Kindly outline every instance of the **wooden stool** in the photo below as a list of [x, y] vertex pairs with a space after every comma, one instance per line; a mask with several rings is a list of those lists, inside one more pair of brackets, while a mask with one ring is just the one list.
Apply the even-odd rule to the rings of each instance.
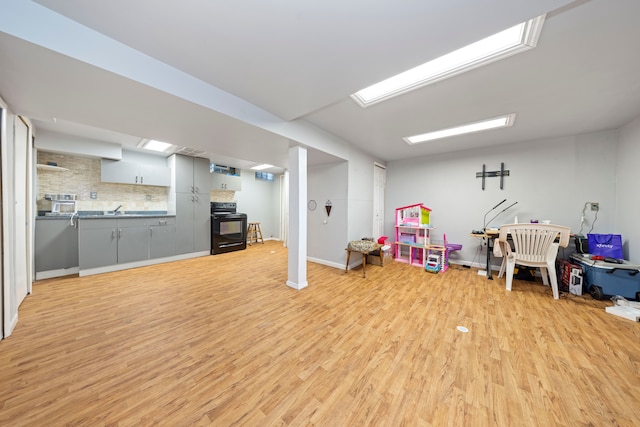
[[260, 222], [248, 222], [247, 236], [248, 244], [252, 245], [253, 242], [258, 243], [259, 240], [262, 244], [264, 242], [260, 226]]

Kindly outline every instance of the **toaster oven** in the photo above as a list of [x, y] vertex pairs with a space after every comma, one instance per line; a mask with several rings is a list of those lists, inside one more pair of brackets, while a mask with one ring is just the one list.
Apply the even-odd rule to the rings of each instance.
[[54, 214], [73, 214], [77, 213], [77, 205], [75, 200], [51, 200], [51, 212]]
[[74, 194], [45, 194], [43, 202], [43, 207], [45, 211], [50, 211], [51, 215], [64, 215], [77, 213], [77, 196]]

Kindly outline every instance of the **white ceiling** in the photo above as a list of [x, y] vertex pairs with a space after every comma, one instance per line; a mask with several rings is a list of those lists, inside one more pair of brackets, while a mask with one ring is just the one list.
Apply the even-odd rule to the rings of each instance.
[[[262, 161], [285, 169], [290, 145], [302, 144], [308, 147], [310, 165], [340, 160], [351, 145], [384, 161], [617, 128], [640, 116], [640, 50], [635, 46], [640, 37], [640, 3], [636, 0], [446, 0], [343, 1], [255, 0], [233, 1], [185, 0], [173, 2], [114, 0], [104, 2], [37, 0], [4, 0], [0, 5], [0, 95], [14, 112], [33, 119], [37, 129], [74, 134], [133, 147], [141, 138], [158, 139], [210, 153], [213, 160], [242, 168]], [[350, 94], [380, 80], [545, 12], [547, 16], [537, 48], [364, 109], [349, 98]], [[515, 127], [409, 146], [401, 138], [513, 112], [517, 113]]]

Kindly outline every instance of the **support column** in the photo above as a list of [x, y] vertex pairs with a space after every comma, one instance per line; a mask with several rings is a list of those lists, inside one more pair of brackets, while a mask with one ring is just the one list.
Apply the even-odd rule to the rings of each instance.
[[307, 280], [307, 214], [306, 210], [307, 188], [307, 150], [303, 147], [298, 146], [289, 148], [289, 230], [288, 261], [288, 279], [286, 285], [298, 290], [305, 288], [308, 285]]

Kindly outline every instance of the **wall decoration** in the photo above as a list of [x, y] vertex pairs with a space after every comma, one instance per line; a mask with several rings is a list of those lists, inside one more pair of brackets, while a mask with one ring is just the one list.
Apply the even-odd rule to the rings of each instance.
[[326, 204], [325, 202], [325, 207], [327, 214], [327, 216], [330, 216], [330, 213], [332, 208], [332, 204], [330, 200], [327, 200]]

